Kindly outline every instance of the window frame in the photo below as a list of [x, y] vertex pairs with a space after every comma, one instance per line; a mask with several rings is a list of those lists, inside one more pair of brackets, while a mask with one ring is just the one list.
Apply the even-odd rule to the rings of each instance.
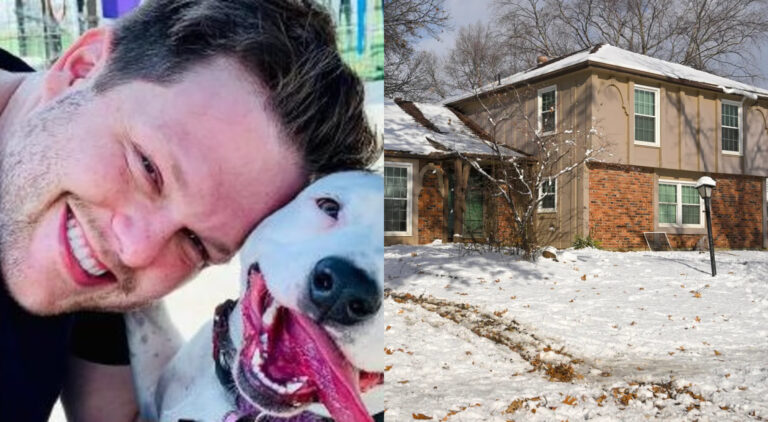
[[[385, 236], [413, 236], [413, 218], [412, 214], [413, 202], [412, 196], [413, 188], [413, 163], [407, 162], [393, 162], [385, 161], [384, 168], [389, 167], [393, 167], [406, 168], [407, 175], [406, 180], [407, 185], [406, 204], [406, 231], [385, 231]], [[385, 202], [387, 198], [385, 189], [385, 192], [383, 202]], [[391, 199], [403, 199], [401, 198], [388, 198]], [[381, 205], [385, 207], [384, 203]]]
[[[538, 132], [540, 136], [549, 135], [557, 133], [557, 96], [557, 85], [555, 84], [539, 89], [537, 92], [537, 126]], [[554, 103], [553, 116], [554, 126], [553, 131], [543, 132], [542, 105], [542, 95], [550, 92], [554, 92]]]
[[[719, 132], [720, 144], [720, 149], [721, 153], [726, 155], [743, 156], [743, 134], [744, 130], [743, 113], [743, 103], [725, 99], [721, 99], [720, 121], [719, 124], [720, 128]], [[723, 105], [729, 105], [736, 106], [738, 111], [738, 125], [737, 129], [739, 134], [738, 139], [738, 151], [723, 150], [723, 111], [722, 113]]]
[[[695, 188], [696, 182], [663, 179], [659, 179], [657, 184], [656, 199], [656, 221], [659, 227], [680, 228], [705, 228], [705, 217], [702, 215], [705, 208], [704, 200], [701, 197], [697, 191], [697, 195], [699, 199], [699, 214], [700, 212], [699, 224], [682, 224], [683, 217], [682, 188], [684, 186], [690, 186]], [[660, 213], [658, 189], [660, 184], [672, 185], [676, 185], [676, 223], [662, 223], [659, 221]]]
[[[544, 181], [539, 187], [539, 197], [541, 200], [538, 204], [537, 208], [538, 212], [543, 213], [556, 213], [558, 204], [557, 195], [558, 189], [557, 182], [557, 178], [552, 178]], [[554, 203], [553, 207], [549, 208], [544, 208], [544, 202], [543, 197], [550, 194], [554, 196]], [[546, 183], [550, 183], [554, 184], [554, 192], [545, 194], [543, 190]]]
[[[660, 88], [636, 84], [635, 83], [633, 90], [633, 98], [632, 102], [633, 112], [633, 140], [635, 145], [654, 147], [660, 147], [660, 115], [661, 117], [660, 108]], [[654, 105], [655, 115], [653, 116], [654, 120], [654, 141], [653, 143], [636, 139], [637, 128], [636, 127], [636, 116], [651, 117], [643, 114], [638, 114], [635, 108], [636, 90], [651, 92], [654, 94]]]

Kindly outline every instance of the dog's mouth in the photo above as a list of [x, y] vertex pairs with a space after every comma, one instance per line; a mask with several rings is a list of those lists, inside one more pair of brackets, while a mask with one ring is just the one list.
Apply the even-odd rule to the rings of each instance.
[[242, 398], [265, 411], [282, 414], [296, 413], [309, 404], [318, 401], [322, 402], [337, 422], [372, 421], [361, 399], [360, 394], [383, 382], [383, 373], [366, 372], [357, 368], [347, 359], [322, 326], [303, 315], [277, 303], [269, 292], [263, 275], [255, 265], [248, 273], [249, 284], [241, 306], [243, 321], [243, 342], [234, 378], [235, 384]]

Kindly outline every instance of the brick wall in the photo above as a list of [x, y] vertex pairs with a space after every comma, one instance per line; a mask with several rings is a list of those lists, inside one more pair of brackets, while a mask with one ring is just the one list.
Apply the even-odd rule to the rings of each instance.
[[[642, 232], [654, 231], [655, 213], [653, 204], [654, 178], [653, 169], [593, 163], [589, 167], [589, 225], [592, 236], [602, 242], [603, 247], [611, 249], [643, 249], [647, 248]], [[762, 200], [761, 179], [756, 177], [718, 174], [711, 176], [718, 182], [712, 201], [712, 222], [715, 247], [736, 249], [749, 248], [760, 248], [762, 244]], [[703, 234], [668, 234], [671, 246], [677, 249], [692, 249]]]
[[418, 209], [419, 217], [418, 222], [419, 244], [426, 244], [431, 243], [434, 239], [443, 239], [443, 199], [439, 191], [438, 174], [429, 169], [424, 176], [422, 183], [422, 188], [418, 198]]
[[714, 175], [717, 185], [712, 198], [712, 230], [716, 247], [740, 249], [745, 248], [762, 248], [762, 198], [761, 179], [756, 177], [725, 175]]
[[590, 234], [596, 239], [601, 241], [603, 247], [611, 249], [639, 249], [647, 247], [642, 233], [654, 230], [653, 199], [653, 173], [651, 169], [617, 166], [593, 162], [589, 167], [589, 224]]

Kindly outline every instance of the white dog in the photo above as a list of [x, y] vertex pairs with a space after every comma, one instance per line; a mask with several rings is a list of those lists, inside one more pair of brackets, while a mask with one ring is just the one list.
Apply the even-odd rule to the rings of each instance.
[[172, 421], [185, 420], [210, 422], [291, 420], [312, 421], [324, 419], [305, 410], [311, 403], [321, 402], [337, 422], [372, 421], [361, 398], [362, 393], [383, 382], [383, 331], [381, 313], [383, 274], [383, 185], [381, 176], [365, 172], [343, 172], [325, 177], [310, 185], [290, 203], [264, 221], [247, 239], [241, 251], [241, 289], [239, 301], [227, 301], [217, 307], [215, 318], [205, 326], [184, 346], [161, 303], [126, 315], [132, 365], [142, 417], [148, 420]]

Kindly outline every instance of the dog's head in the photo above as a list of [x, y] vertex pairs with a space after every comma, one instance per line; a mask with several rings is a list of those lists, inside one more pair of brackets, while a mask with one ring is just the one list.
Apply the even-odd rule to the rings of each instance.
[[359, 395], [383, 381], [383, 327], [381, 313], [383, 274], [383, 185], [381, 176], [364, 172], [343, 172], [324, 177], [309, 186], [290, 203], [267, 219], [250, 235], [241, 251], [242, 287], [238, 318], [233, 321], [230, 336], [237, 350], [237, 356], [231, 367], [238, 395], [264, 411], [284, 415], [296, 413], [311, 403], [321, 401], [337, 421], [360, 420], [367, 413]]

